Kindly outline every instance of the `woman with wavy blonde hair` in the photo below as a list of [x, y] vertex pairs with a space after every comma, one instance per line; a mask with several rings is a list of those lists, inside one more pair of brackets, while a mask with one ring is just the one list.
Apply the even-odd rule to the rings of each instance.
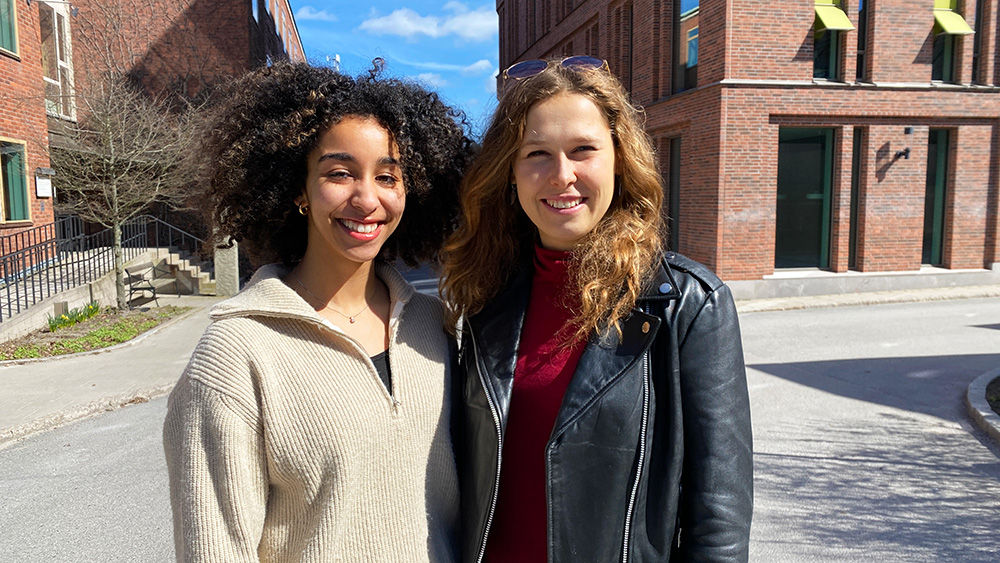
[[462, 436], [459, 461], [463, 511], [463, 555], [467, 561], [747, 561], [752, 504], [752, 451], [749, 408], [738, 323], [731, 292], [708, 268], [662, 247], [661, 186], [651, 142], [643, 129], [641, 114], [601, 59], [574, 56], [563, 60], [522, 61], [504, 71], [504, 90], [478, 156], [463, 179], [461, 196], [462, 220], [445, 247], [443, 294], [451, 306], [452, 322], [461, 319]]

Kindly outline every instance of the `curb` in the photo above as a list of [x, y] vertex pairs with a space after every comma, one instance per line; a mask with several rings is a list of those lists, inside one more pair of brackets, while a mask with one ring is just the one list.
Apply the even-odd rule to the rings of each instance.
[[863, 306], [889, 304], [1000, 297], [1000, 284], [993, 285], [948, 287], [913, 290], [902, 290], [821, 295], [735, 300], [738, 314], [818, 308], [828, 308], [850, 306]]
[[994, 379], [1000, 377], [1000, 368], [979, 376], [970, 384], [966, 396], [966, 404], [970, 416], [975, 423], [992, 438], [995, 443], [1000, 447], [1000, 417], [991, 408], [986, 398], [986, 386]]
[[159, 387], [141, 390], [131, 393], [100, 399], [79, 407], [75, 407], [18, 426], [2, 429], [0, 433], [0, 450], [10, 446], [32, 435], [54, 429], [59, 427], [100, 413], [113, 411], [132, 404], [144, 403], [167, 394], [174, 388], [175, 382]]

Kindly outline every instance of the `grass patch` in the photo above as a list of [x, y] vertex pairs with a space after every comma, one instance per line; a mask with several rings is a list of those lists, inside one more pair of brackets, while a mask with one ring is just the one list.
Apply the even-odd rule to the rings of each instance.
[[992, 410], [1000, 416], [1000, 377], [994, 379], [987, 385], [986, 392], [986, 398]]
[[59, 327], [55, 330], [41, 330], [17, 339], [0, 344], [0, 360], [11, 360], [49, 357], [90, 351], [108, 347], [128, 341], [172, 318], [187, 312], [189, 307], [166, 306], [144, 310], [118, 311], [110, 307], [98, 312], [89, 317], [77, 320], [74, 324]]

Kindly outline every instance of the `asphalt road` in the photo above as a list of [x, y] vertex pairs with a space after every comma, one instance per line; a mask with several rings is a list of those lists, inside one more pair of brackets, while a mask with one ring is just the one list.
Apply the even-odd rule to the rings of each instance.
[[1000, 562], [1000, 462], [996, 446], [970, 424], [962, 403], [966, 387], [975, 377], [1000, 365], [1000, 303], [996, 300], [959, 301], [746, 314], [742, 318], [755, 436], [756, 505], [750, 560], [762, 562]]
[[[836, 562], [1000, 562], [1000, 451], [969, 423], [961, 401], [966, 387], [976, 376], [1000, 365], [1000, 304], [993, 299], [744, 314], [742, 320], [752, 402], [756, 455], [756, 507], [750, 561], [785, 563]], [[162, 398], [89, 419], [35, 436], [0, 451], [0, 556], [1, 562], [155, 562], [172, 560], [171, 527], [160, 433], [166, 400]]]

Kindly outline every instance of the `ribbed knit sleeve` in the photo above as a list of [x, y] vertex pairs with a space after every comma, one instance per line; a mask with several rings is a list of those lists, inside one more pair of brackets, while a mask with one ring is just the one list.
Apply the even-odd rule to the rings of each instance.
[[203, 338], [169, 400], [164, 430], [164, 444], [167, 461], [175, 528], [175, 545], [178, 562], [256, 562], [264, 521], [267, 496], [267, 465], [260, 423], [255, 414], [253, 387], [246, 360], [240, 361], [232, 346], [223, 346], [214, 330], [210, 329]]

